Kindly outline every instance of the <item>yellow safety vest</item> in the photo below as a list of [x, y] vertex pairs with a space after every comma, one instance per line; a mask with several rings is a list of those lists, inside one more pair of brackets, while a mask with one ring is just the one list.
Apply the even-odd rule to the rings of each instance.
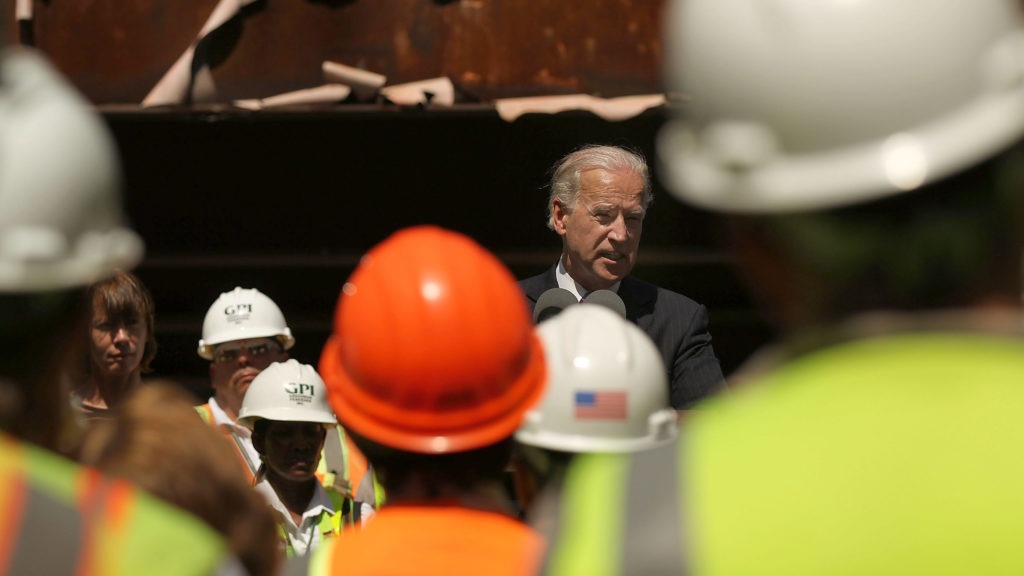
[[[325, 490], [335, 510], [335, 514], [328, 514], [325, 512], [321, 512], [317, 528], [321, 537], [320, 546], [329, 539], [338, 535], [342, 532], [344, 524], [343, 519], [343, 511], [345, 504], [345, 499], [340, 493], [329, 490]], [[279, 522], [278, 525], [278, 533], [284, 547], [287, 557], [295, 556], [295, 552], [289, 540], [285, 526]]]
[[44, 574], [48, 576], [132, 576], [141, 574], [174, 576], [195, 575], [209, 576], [236, 563], [228, 557], [224, 540], [204, 523], [134, 488], [126, 482], [108, 479], [92, 469], [81, 467], [56, 455], [0, 433], [0, 575]]
[[625, 457], [606, 455], [578, 456], [567, 473], [561, 504], [560, 524], [546, 566], [548, 574], [694, 574], [699, 576], [848, 574], [899, 575], [1024, 574], [1024, 489], [1024, 458], [1024, 340], [1001, 336], [958, 333], [921, 333], [870, 337], [803, 354], [741, 390], [709, 402], [689, 418], [680, 441], [670, 447]]

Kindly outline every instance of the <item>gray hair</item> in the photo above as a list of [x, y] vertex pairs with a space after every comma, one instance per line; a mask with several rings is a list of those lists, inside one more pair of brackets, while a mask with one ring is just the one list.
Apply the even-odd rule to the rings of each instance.
[[593, 169], [603, 169], [611, 172], [626, 171], [638, 174], [643, 180], [643, 203], [645, 211], [653, 199], [648, 167], [644, 158], [639, 152], [616, 146], [588, 145], [571, 152], [554, 165], [547, 207], [547, 228], [554, 230], [554, 220], [552, 206], [556, 200], [570, 211], [574, 210], [579, 193], [581, 173]]

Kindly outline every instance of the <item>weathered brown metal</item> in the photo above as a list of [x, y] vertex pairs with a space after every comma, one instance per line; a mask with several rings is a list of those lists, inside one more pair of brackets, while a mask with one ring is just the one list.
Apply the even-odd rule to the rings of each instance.
[[[660, 91], [659, 17], [665, 0], [465, 0], [450, 2], [423, 0], [259, 0], [219, 33], [211, 54], [213, 73], [221, 100], [260, 97], [322, 84], [321, 61], [331, 60], [383, 73], [391, 84], [442, 76], [449, 76], [471, 99], [489, 100], [497, 97], [584, 92], [608, 96]], [[139, 103], [195, 38], [219, 0], [34, 0], [33, 39], [94, 103]]]

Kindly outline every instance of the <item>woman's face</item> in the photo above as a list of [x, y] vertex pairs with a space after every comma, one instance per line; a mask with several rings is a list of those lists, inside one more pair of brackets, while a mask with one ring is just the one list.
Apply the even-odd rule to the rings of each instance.
[[141, 318], [131, 323], [111, 319], [102, 301], [98, 297], [93, 303], [93, 310], [90, 328], [90, 354], [94, 369], [107, 377], [127, 377], [139, 369], [147, 338], [147, 331], [145, 323]]

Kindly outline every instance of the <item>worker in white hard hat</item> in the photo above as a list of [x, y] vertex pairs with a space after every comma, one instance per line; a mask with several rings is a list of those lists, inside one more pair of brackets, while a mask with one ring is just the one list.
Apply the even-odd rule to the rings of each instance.
[[[234, 447], [240, 462], [251, 480], [255, 482], [260, 460], [258, 450], [253, 446], [250, 429], [237, 420], [249, 386], [260, 372], [272, 363], [286, 361], [295, 341], [278, 304], [257, 289], [236, 287], [231, 291], [222, 293], [209, 309], [204, 320], [202, 338], [199, 342], [197, 351], [200, 356], [210, 361], [211, 384], [214, 394], [206, 404], [197, 407], [200, 416], [208, 423], [221, 429]], [[337, 427], [329, 436], [316, 474], [324, 486], [345, 496], [358, 498], [360, 504], [351, 510], [352, 519], [368, 519], [383, 502], [384, 494], [375, 481], [370, 465], [341, 428]]]
[[256, 490], [264, 496], [276, 512], [281, 542], [287, 556], [303, 555], [313, 550], [325, 539], [339, 534], [343, 528], [343, 516], [346, 505], [338, 491], [326, 491], [315, 476], [329, 427], [336, 427], [337, 421], [328, 404], [326, 388], [321, 378], [312, 367], [293, 360], [271, 364], [252, 381], [239, 412], [239, 421], [252, 431], [253, 443], [259, 455], [260, 463], [256, 476]]
[[568, 463], [578, 453], [621, 453], [647, 450], [672, 441], [677, 436], [677, 415], [670, 405], [666, 372], [660, 353], [652, 340], [639, 328], [611, 309], [597, 304], [581, 304], [568, 307], [557, 315], [539, 324], [537, 329], [548, 366], [547, 387], [540, 403], [527, 413], [515, 436], [518, 443], [516, 471], [520, 505], [527, 510], [530, 523], [543, 529], [548, 520], [544, 506], [531, 507], [533, 496], [558, 492]]
[[231, 291], [222, 293], [210, 307], [204, 319], [202, 337], [199, 341], [197, 352], [201, 357], [210, 361], [210, 375], [213, 395], [206, 404], [196, 407], [205, 421], [222, 429], [231, 439], [250, 478], [254, 478], [259, 462], [259, 455], [252, 444], [250, 430], [238, 423], [238, 415], [246, 392], [254, 378], [270, 364], [287, 360], [289, 351], [295, 341], [280, 309], [274, 301], [257, 289], [236, 287]]

